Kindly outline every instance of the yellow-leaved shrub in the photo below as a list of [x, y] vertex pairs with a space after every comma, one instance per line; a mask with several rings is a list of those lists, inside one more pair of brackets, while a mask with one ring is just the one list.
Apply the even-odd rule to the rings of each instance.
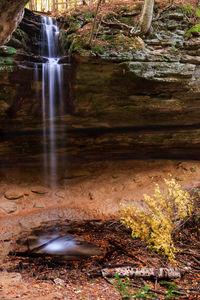
[[166, 255], [169, 259], [173, 260], [175, 255], [174, 255], [177, 250], [174, 246], [172, 236], [176, 225], [188, 215], [191, 215], [193, 207], [193, 200], [189, 193], [183, 190], [178, 182], [173, 178], [168, 179], [164, 179], [164, 185], [162, 191], [159, 185], [155, 182], [155, 190], [152, 196], [144, 194], [144, 201], [145, 205], [143, 209], [135, 206], [126, 206], [120, 211], [122, 216], [121, 221], [126, 227], [131, 229], [133, 238], [137, 237], [148, 242], [148, 247], [158, 252]]

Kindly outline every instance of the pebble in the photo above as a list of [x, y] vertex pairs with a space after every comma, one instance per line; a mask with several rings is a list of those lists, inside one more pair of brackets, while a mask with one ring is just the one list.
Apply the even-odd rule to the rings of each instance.
[[65, 197], [65, 192], [63, 191], [56, 191], [55, 194], [57, 197], [64, 199]]
[[87, 177], [91, 175], [90, 171], [83, 169], [82, 170], [78, 169], [73, 169], [75, 170], [70, 170], [70, 171], [68, 170], [65, 172], [64, 177], [66, 179], [71, 179], [79, 177]]
[[57, 285], [65, 286], [65, 281], [59, 278], [55, 278], [54, 280], [53, 278], [53, 282]]
[[17, 205], [15, 203], [6, 201], [1, 203], [0, 204], [0, 209], [2, 209], [6, 214], [10, 214], [15, 212], [17, 209]]
[[47, 188], [41, 186], [37, 186], [32, 188], [31, 187], [31, 191], [34, 193], [39, 194], [47, 194], [49, 192]]
[[196, 168], [195, 167], [191, 167], [190, 170], [192, 173], [196, 172]]
[[117, 179], [115, 178], [119, 178], [119, 175], [115, 174], [114, 175], [113, 173], [112, 178]]
[[6, 191], [4, 195], [6, 199], [11, 200], [17, 200], [23, 197], [24, 195], [24, 193], [15, 189], [11, 189], [7, 191]]
[[132, 179], [134, 180], [133, 181], [136, 183], [140, 182], [140, 179], [136, 177]]
[[177, 180], [178, 181], [184, 181], [184, 176], [179, 176], [174, 178]]

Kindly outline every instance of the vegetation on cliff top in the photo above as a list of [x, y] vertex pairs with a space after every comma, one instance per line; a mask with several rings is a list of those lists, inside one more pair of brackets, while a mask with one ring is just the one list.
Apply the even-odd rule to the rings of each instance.
[[[141, 15], [143, 2], [139, 1], [114, 1], [101, 4], [94, 25], [94, 20], [96, 9], [96, 3], [90, 6], [81, 6], [71, 10], [54, 14], [57, 16], [62, 28], [61, 33], [61, 40], [64, 50], [70, 53], [77, 53], [84, 56], [92, 55], [109, 56], [115, 56], [116, 53], [127, 53], [131, 54], [138, 50], [144, 50], [145, 46], [143, 41], [146, 39], [153, 39], [161, 33], [165, 32], [165, 34], [172, 33], [176, 33], [176, 30], [182, 31], [182, 38], [185, 39], [189, 37], [198, 36], [199, 32], [199, 25], [200, 10], [189, 3], [178, 3], [172, 4], [167, 1], [163, 2], [162, 1], [156, 2], [154, 9], [154, 16], [152, 26], [148, 34], [142, 34], [138, 32], [138, 25]], [[173, 15], [170, 18], [169, 13]], [[94, 26], [94, 32], [92, 33]]]

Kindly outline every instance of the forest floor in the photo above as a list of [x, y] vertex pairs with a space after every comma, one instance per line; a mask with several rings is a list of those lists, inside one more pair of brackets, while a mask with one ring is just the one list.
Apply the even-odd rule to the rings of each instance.
[[[0, 272], [0, 300], [21, 299], [25, 300], [42, 299], [46, 300], [61, 299], [65, 300], [80, 299], [96, 300], [99, 299], [121, 299], [120, 295], [110, 282], [114, 282], [119, 285], [114, 278], [103, 278], [100, 270], [106, 267], [123, 266], [130, 266], [139, 269], [143, 267], [158, 269], [162, 267], [175, 267], [166, 258], [148, 250], [146, 243], [130, 237], [130, 232], [125, 229], [120, 223], [115, 221], [104, 222], [100, 221], [89, 221], [82, 224], [74, 224], [71, 228], [71, 233], [88, 241], [99, 246], [102, 251], [102, 255], [98, 257], [93, 257], [79, 261], [66, 261], [49, 257], [29, 257], [17, 254], [8, 255]], [[129, 283], [130, 287], [127, 287], [127, 293], [133, 294], [140, 291], [142, 299], [199, 299], [200, 283], [200, 267], [198, 250], [200, 245], [197, 239], [197, 234], [191, 224], [187, 224], [183, 229], [181, 239], [175, 241], [180, 250], [176, 257], [178, 268], [191, 267], [190, 271], [177, 279], [167, 279], [167, 283], [162, 280], [139, 278], [130, 278]], [[149, 286], [149, 297], [145, 297], [144, 286]], [[59, 229], [65, 230], [64, 225], [59, 225]], [[150, 293], [156, 295], [150, 297]], [[176, 291], [171, 293], [171, 289]], [[126, 292], [122, 294], [126, 297]]]
[[[33, 193], [33, 184], [39, 184], [38, 173], [28, 177], [25, 171], [20, 174], [13, 170], [2, 172], [0, 185], [1, 201], [5, 201], [5, 195], [10, 196], [15, 190], [17, 195], [22, 192], [23, 197], [17, 200], [6, 200], [8, 202], [15, 202], [18, 207], [17, 211], [6, 215], [5, 211], [1, 210], [1, 228], [2, 236], [8, 236], [15, 230], [17, 222], [13, 222], [13, 227], [10, 226], [12, 220], [18, 220], [21, 226], [23, 225], [26, 230], [34, 224], [45, 222], [54, 230], [60, 228], [62, 232], [67, 232], [64, 213], [60, 218], [56, 213], [60, 208], [63, 212], [69, 206], [78, 208], [77, 213], [84, 210], [86, 215], [97, 221], [84, 221], [70, 225], [70, 233], [100, 247], [103, 253], [100, 257], [68, 262], [57, 261], [49, 257], [28, 257], [18, 256], [14, 254], [6, 256], [0, 270], [0, 299], [4, 300], [17, 299], [87, 299], [120, 299], [120, 295], [112, 285], [97, 272], [106, 266], [123, 265], [130, 265], [136, 268], [149, 267], [156, 269], [160, 267], [168, 267], [173, 265], [167, 259], [148, 250], [147, 245], [139, 240], [134, 240], [130, 237], [130, 233], [119, 222], [119, 207], [120, 201], [129, 204], [140, 203], [144, 193], [151, 194], [154, 189], [154, 181], [162, 185], [163, 178], [167, 178], [169, 173], [180, 182], [184, 188], [190, 191], [197, 191], [198, 196], [200, 172], [200, 162], [196, 161], [152, 160], [141, 161], [136, 159], [131, 161], [97, 162], [87, 163], [80, 168], [70, 169], [71, 173], [64, 176], [61, 181], [57, 193], [60, 197], [54, 197], [49, 205], [49, 193], [43, 194]], [[198, 230], [189, 222], [181, 231], [182, 237], [176, 237], [176, 245], [182, 250], [176, 256], [179, 267], [189, 266], [192, 270], [180, 279], [168, 280], [179, 288], [176, 295], [180, 299], [199, 299], [200, 281], [199, 247]], [[156, 295], [156, 299], [164, 299], [167, 289], [159, 282], [155, 284], [155, 279], [149, 280], [142, 278], [130, 278], [131, 292], [135, 292], [148, 285]], [[45, 219], [43, 212], [47, 211], [50, 207], [54, 214], [48, 217], [53, 220]], [[44, 229], [48, 226], [43, 224]]]

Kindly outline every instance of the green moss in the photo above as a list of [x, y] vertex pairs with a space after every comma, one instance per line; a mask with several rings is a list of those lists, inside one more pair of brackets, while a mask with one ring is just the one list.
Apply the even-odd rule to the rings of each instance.
[[100, 44], [96, 44], [94, 43], [91, 48], [91, 51], [96, 53], [103, 54], [105, 52], [104, 47]]
[[83, 20], [81, 20], [77, 18], [76, 18], [73, 16], [69, 16], [69, 28], [67, 30], [68, 33], [72, 33], [76, 32], [79, 28], [80, 29], [83, 23]]
[[129, 7], [125, 6], [121, 8], [121, 13], [125, 13], [126, 11], [126, 13], [130, 11]]
[[13, 34], [16, 38], [20, 40], [25, 36], [25, 32], [21, 29], [18, 27]]
[[94, 11], [87, 11], [83, 12], [83, 13], [81, 17], [83, 18], [84, 24], [86, 22], [87, 23], [91, 22], [93, 20], [94, 16]]
[[0, 57], [0, 66], [5, 65], [12, 65], [13, 63], [13, 59], [10, 57]]
[[82, 36], [80, 37], [78, 37], [74, 38], [69, 50], [71, 51], [69, 52], [76, 52], [80, 53], [81, 50], [85, 48], [86, 48], [87, 43]]
[[111, 44], [116, 50], [123, 51], [127, 51], [131, 50], [135, 51], [135, 50], [143, 48], [140, 42], [137, 37], [129, 37], [122, 34], [117, 34], [119, 35], [116, 35], [111, 43]]
[[61, 46], [64, 51], [68, 52], [68, 50], [69, 50], [72, 43], [73, 43], [73, 39], [74, 39], [76, 35], [75, 33], [67, 34], [69, 33], [64, 30], [61, 30], [60, 33]]
[[23, 46], [22, 42], [13, 36], [7, 44], [9, 46], [16, 48], [23, 48]]
[[116, 18], [121, 22], [126, 24], [130, 26], [133, 26], [134, 25], [134, 21], [133, 17], [121, 17], [123, 16]]
[[8, 46], [1, 46], [0, 49], [0, 55], [7, 56], [13, 55], [17, 53], [15, 52], [17, 52], [15, 48]]
[[6, 65], [12, 65], [13, 63], [13, 59], [9, 57], [5, 57], [7, 58], [4, 58], [4, 61]]

